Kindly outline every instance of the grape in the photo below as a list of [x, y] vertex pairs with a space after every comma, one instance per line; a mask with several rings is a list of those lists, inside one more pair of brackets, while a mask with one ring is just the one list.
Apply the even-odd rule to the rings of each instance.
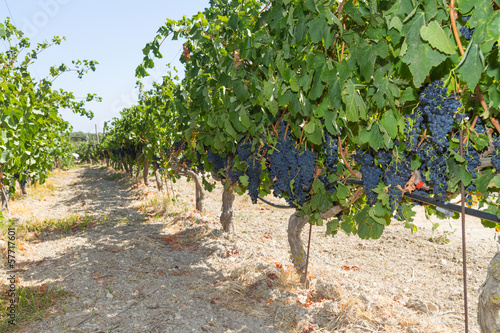
[[493, 153], [493, 155], [491, 159], [491, 162], [494, 168], [496, 169], [497, 173], [500, 173], [500, 141], [499, 137], [495, 137], [495, 138], [493, 141], [493, 143], [496, 149]]
[[314, 180], [314, 176], [316, 155], [314, 152], [297, 148], [288, 131], [286, 131], [286, 122], [280, 122], [280, 131], [275, 148], [268, 157], [270, 163], [269, 170], [270, 177], [273, 181], [274, 196], [283, 197], [290, 204], [295, 203], [299, 205], [303, 205]]
[[327, 170], [332, 173], [337, 171], [338, 155], [338, 139], [333, 137], [328, 131], [325, 131], [324, 143], [323, 148], [325, 155], [325, 162]]
[[435, 144], [440, 152], [443, 152], [448, 148], [450, 144], [447, 137], [451, 132], [453, 128], [454, 119], [458, 116], [457, 122], [461, 119], [462, 115], [457, 113], [461, 106], [460, 101], [456, 100], [454, 95], [447, 96], [447, 89], [442, 87], [443, 83], [442, 81], [435, 81], [424, 88], [419, 97], [420, 103], [418, 109], [422, 114], [430, 132], [430, 141]]
[[383, 173], [382, 169], [374, 163], [374, 157], [368, 152], [357, 148], [354, 156], [354, 160], [361, 165], [360, 171], [362, 175], [362, 179], [368, 204], [372, 206], [376, 204], [378, 194], [373, 191], [378, 185]]
[[251, 152], [252, 145], [250, 141], [242, 141], [237, 146], [236, 153], [238, 160], [242, 162], [246, 162], [246, 167], [244, 171], [232, 168], [229, 171], [229, 177], [235, 182], [240, 182], [238, 177], [245, 175], [248, 177], [248, 184], [247, 188], [249, 192], [249, 196], [251, 197], [252, 203], [256, 204], [259, 194], [259, 189], [261, 181], [260, 176], [262, 171], [261, 168], [261, 164], [257, 156]]
[[378, 163], [382, 168], [386, 168], [387, 166], [392, 160], [393, 155], [391, 151], [383, 150], [385, 149], [380, 149], [377, 153], [376, 158], [377, 156]]
[[[472, 35], [474, 32], [475, 28], [469, 29], [471, 28], [461, 27], [460, 30], [461, 34], [463, 35], [465, 39], [469, 41], [472, 37]], [[462, 21], [466, 22], [467, 21], [470, 19], [470, 16], [463, 16], [462, 19]]]
[[389, 204], [393, 213], [396, 212], [396, 216], [399, 218], [402, 218], [402, 213], [398, 208], [402, 200], [403, 196], [402, 190], [405, 186], [411, 176], [411, 164], [408, 159], [404, 160], [394, 160], [384, 169], [383, 178], [385, 184], [388, 192], [389, 198]]
[[429, 180], [425, 179], [425, 182], [429, 182], [434, 185], [433, 192], [438, 200], [442, 201], [446, 198], [448, 186], [446, 177], [447, 167], [446, 160], [447, 156], [440, 151], [440, 148], [434, 145], [426, 140], [418, 150], [418, 155], [422, 161], [421, 170], [429, 172]]
[[208, 149], [207, 155], [208, 161], [214, 166], [213, 170], [216, 174], [217, 173], [222, 169], [226, 169], [227, 165], [227, 159], [222, 157], [216, 153], [212, 152], [211, 148]]
[[461, 33], [467, 41], [471, 40], [473, 34], [475, 30], [475, 28], [470, 29], [472, 28], [461, 27], [460, 30]]

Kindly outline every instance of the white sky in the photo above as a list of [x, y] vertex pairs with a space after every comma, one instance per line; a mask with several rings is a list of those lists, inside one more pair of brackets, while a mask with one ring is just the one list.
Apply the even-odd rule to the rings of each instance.
[[[94, 132], [96, 123], [101, 132], [105, 121], [109, 121], [114, 117], [118, 117], [121, 110], [136, 103], [137, 95], [135, 69], [142, 61], [142, 48], [153, 39], [157, 30], [167, 18], [178, 20], [184, 15], [191, 16], [209, 6], [209, 0], [187, 0], [175, 1], [144, 0], [140, 1], [124, 0], [119, 1], [87, 0], [0, 0], [0, 19], [3, 23], [7, 17], [11, 17], [11, 22], [28, 36], [33, 45], [56, 36], [65, 36], [67, 40], [61, 45], [42, 52], [31, 70], [33, 77], [37, 78], [46, 77], [51, 66], [63, 63], [71, 66], [71, 60], [81, 59], [95, 60], [99, 62], [96, 72], [88, 74], [79, 80], [74, 72], [66, 73], [54, 81], [54, 87], [74, 92], [76, 97], [85, 97], [87, 93], [95, 93], [103, 98], [102, 103], [89, 103], [87, 107], [95, 113], [93, 120], [75, 115], [68, 111], [63, 111], [63, 117], [73, 125], [75, 131]], [[161, 51], [165, 57], [157, 65], [151, 79], [159, 80], [168, 68], [164, 65], [169, 62], [183, 73], [182, 65], [178, 60], [182, 53], [182, 41], [167, 40], [162, 46]], [[0, 42], [0, 52], [5, 50], [6, 45]]]

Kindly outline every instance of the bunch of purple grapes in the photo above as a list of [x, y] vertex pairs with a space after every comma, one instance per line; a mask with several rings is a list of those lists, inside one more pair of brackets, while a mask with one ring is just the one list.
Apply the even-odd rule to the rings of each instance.
[[499, 137], [495, 137], [493, 141], [494, 146], [496, 150], [493, 153], [493, 155], [491, 159], [491, 162], [494, 168], [496, 169], [497, 173], [500, 173], [500, 139]]
[[383, 179], [386, 186], [389, 197], [389, 204], [392, 212], [396, 213], [396, 217], [402, 219], [402, 212], [398, 209], [403, 197], [403, 190], [406, 184], [411, 176], [411, 164], [409, 159], [404, 160], [400, 159], [396, 159], [389, 164], [384, 170]]
[[270, 177], [273, 181], [274, 196], [283, 197], [290, 204], [294, 204], [303, 205], [305, 202], [314, 179], [315, 164], [316, 156], [315, 152], [297, 148], [294, 141], [289, 133], [286, 129], [286, 122], [281, 122], [277, 143], [272, 153], [267, 156], [270, 163], [269, 170]]
[[[466, 40], [470, 41], [475, 30], [475, 28], [467, 28], [463, 26], [460, 29], [461, 34], [462, 34]], [[467, 21], [469, 20], [470, 16], [464, 16], [463, 18], [462, 16], [462, 21], [466, 22]]]
[[456, 95], [447, 96], [447, 88], [443, 87], [443, 81], [435, 81], [424, 88], [419, 97], [420, 104], [418, 109], [422, 114], [428, 129], [431, 133], [429, 138], [431, 142], [435, 144], [442, 153], [451, 145], [448, 139], [449, 135], [453, 129], [453, 125], [455, 118], [458, 123], [464, 115], [458, 112], [458, 111], [462, 105], [460, 101], [456, 99]]
[[475, 170], [477, 167], [481, 165], [480, 159], [480, 155], [478, 151], [472, 147], [467, 147], [463, 157], [467, 160], [467, 170], [470, 174], [473, 179], [471, 183], [466, 189], [467, 193], [465, 198], [467, 205], [472, 206], [472, 197], [471, 192], [477, 189], [475, 185], [474, 186], [474, 181], [477, 177]]
[[338, 139], [333, 137], [328, 131], [325, 132], [323, 149], [325, 154], [325, 162], [327, 170], [332, 173], [337, 171], [338, 155]]
[[248, 176], [248, 184], [247, 188], [252, 201], [255, 204], [257, 201], [259, 194], [259, 189], [261, 181], [260, 176], [262, 171], [261, 164], [256, 154], [253, 154], [251, 149], [252, 147], [252, 143], [248, 141], [243, 141], [238, 144], [236, 151], [236, 155], [241, 162], [245, 162], [246, 166], [245, 170], [240, 170], [232, 168], [229, 171], [229, 175], [231, 179], [235, 182], [239, 182], [239, 177], [244, 175]]
[[382, 176], [383, 172], [381, 168], [375, 164], [375, 160], [373, 156], [367, 151], [357, 148], [354, 157], [355, 162], [361, 165], [360, 171], [362, 175], [362, 180], [365, 190], [365, 194], [367, 199], [367, 203], [372, 206], [376, 204], [378, 194], [374, 190], [378, 185]]

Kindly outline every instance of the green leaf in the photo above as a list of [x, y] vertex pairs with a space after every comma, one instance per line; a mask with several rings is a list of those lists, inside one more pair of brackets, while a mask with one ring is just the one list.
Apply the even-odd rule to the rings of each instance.
[[[314, 120], [310, 122], [305, 126], [309, 125], [309, 129], [310, 132], [312, 127], [314, 128], [311, 133], [307, 131], [309, 130], [304, 130], [306, 131], [306, 138], [310, 141], [316, 145], [321, 145], [322, 143], [323, 136], [323, 132], [321, 124], [319, 120], [318, 119], [314, 119]], [[314, 125], [310, 125], [311, 123]]]
[[439, 50], [444, 53], [451, 54], [456, 54], [456, 46], [452, 42], [448, 36], [437, 22], [433, 19], [426, 27], [425, 25], [420, 28], [420, 34], [423, 40], [427, 41], [433, 47]]
[[407, 36], [406, 41], [408, 45], [408, 49], [405, 55], [403, 56], [402, 61], [408, 64], [411, 72], [413, 75], [413, 81], [416, 87], [419, 87], [424, 81], [432, 68], [442, 63], [446, 59], [446, 55], [433, 49], [430, 45], [421, 39], [420, 32], [421, 27], [425, 25], [425, 13], [419, 10], [412, 19], [404, 27], [405, 35]]
[[477, 178], [474, 182], [477, 191], [482, 194], [488, 194], [488, 186], [494, 177], [496, 176], [493, 170], [489, 169], [488, 172], [484, 171], [482, 175]]
[[225, 130], [229, 135], [235, 139], [236, 139], [237, 135], [237, 134], [230, 122], [229, 118], [226, 118], [224, 125], [225, 125]]
[[348, 121], [358, 121], [361, 119], [366, 119], [366, 115], [367, 111], [366, 105], [363, 99], [357, 91], [354, 83], [350, 80], [348, 80], [342, 99], [346, 105], [347, 117]]
[[495, 175], [488, 184], [487, 188], [500, 188], [500, 176], [496, 175]]
[[249, 176], [245, 175], [239, 177], [240, 182], [246, 187], [248, 187], [249, 183]]
[[304, 127], [305, 132], [309, 134], [313, 133], [315, 129], [315, 123], [312, 121], [311, 121], [307, 123]]
[[478, 0], [460, 0], [459, 2], [458, 0], [457, 6], [459, 10], [462, 14], [468, 14], [472, 9], [478, 2]]
[[457, 71], [468, 84], [469, 89], [473, 90], [479, 81], [484, 69], [481, 59], [481, 52], [478, 44], [474, 43], [470, 43], [464, 56], [465, 60], [462, 60]]
[[394, 16], [391, 21], [389, 25], [389, 29], [391, 29], [393, 28], [400, 32], [402, 31], [403, 25], [399, 17], [395, 16]]
[[249, 117], [248, 118], [248, 114], [245, 108], [243, 107], [242, 107], [239, 112], [239, 117], [240, 121], [244, 127], [245, 126], [248, 130], [250, 128], [252, 124]]
[[271, 99], [271, 96], [272, 98], [275, 86], [276, 85], [272, 82], [264, 82], [264, 90], [263, 88], [264, 95], [266, 99]]
[[339, 183], [337, 186], [337, 191], [335, 192], [337, 196], [337, 198], [342, 199], [346, 199], [349, 194], [349, 188], [344, 185]]
[[328, 110], [325, 113], [324, 117], [325, 121], [325, 126], [329, 133], [333, 135], [337, 135], [338, 132], [337, 127], [336, 121], [338, 113]]
[[317, 43], [321, 42], [325, 28], [326, 28], [326, 23], [325, 19], [319, 18], [318, 18], [309, 22], [307, 25], [309, 29], [309, 34], [313, 43]]
[[240, 101], [245, 101], [248, 97], [248, 91], [246, 85], [241, 81], [236, 81], [232, 83], [234, 84], [234, 90], [235, 94]]
[[6, 163], [10, 160], [12, 156], [12, 152], [9, 150], [5, 150], [1, 153], [0, 158], [0, 164], [2, 164]]
[[377, 223], [376, 222], [373, 218], [369, 217], [368, 219], [362, 220], [359, 222], [358, 229], [358, 233], [360, 238], [365, 239], [379, 239], [382, 234], [385, 227], [381, 224]]
[[369, 144], [373, 149], [378, 150], [381, 148], [386, 148], [386, 147], [383, 134], [381, 132], [377, 123], [374, 123], [370, 130], [366, 128], [364, 128], [361, 132], [359, 136], [359, 140], [361, 144], [369, 143]]
[[290, 87], [293, 92], [298, 92], [300, 88], [299, 78], [298, 78], [297, 74], [294, 74], [291, 79], [290, 82]]
[[392, 110], [387, 110], [382, 117], [381, 122], [382, 125], [385, 129], [390, 135], [393, 140], [397, 135], [398, 134], [397, 121]]

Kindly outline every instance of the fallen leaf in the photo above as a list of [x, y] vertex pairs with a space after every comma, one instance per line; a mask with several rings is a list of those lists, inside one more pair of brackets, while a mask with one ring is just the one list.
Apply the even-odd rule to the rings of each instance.
[[41, 293], [45, 293], [47, 290], [47, 283], [45, 283], [39, 286], [37, 286], [38, 291]]
[[271, 280], [277, 280], [279, 279], [277, 275], [273, 273], [271, 273], [266, 276]]

